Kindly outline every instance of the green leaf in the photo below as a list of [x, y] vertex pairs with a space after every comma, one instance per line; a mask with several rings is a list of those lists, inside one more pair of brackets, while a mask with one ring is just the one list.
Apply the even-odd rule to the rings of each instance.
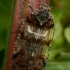
[[63, 50], [63, 48], [58, 48], [54, 49], [51, 49], [50, 51], [49, 60], [53, 60], [54, 58], [57, 54], [62, 52]]
[[66, 28], [64, 34], [66, 39], [70, 44], [70, 26]]
[[62, 56], [57, 60], [60, 61], [64, 61], [65, 62], [70, 61], [70, 53], [62, 52], [60, 55]]
[[55, 23], [55, 28], [54, 39], [55, 41], [62, 33], [62, 26], [61, 26], [59, 21], [56, 25]]
[[45, 68], [45, 70], [70, 70], [70, 62], [48, 62]]

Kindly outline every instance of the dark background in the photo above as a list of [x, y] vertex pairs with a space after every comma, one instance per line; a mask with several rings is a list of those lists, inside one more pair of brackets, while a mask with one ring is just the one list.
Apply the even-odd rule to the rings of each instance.
[[[70, 0], [51, 0], [50, 6], [51, 4], [52, 8], [52, 14], [54, 19], [55, 29], [54, 39], [52, 44], [52, 48], [51, 48], [49, 60], [46, 66], [46, 69], [44, 70], [48, 69], [46, 70], [70, 70]], [[11, 14], [12, 10], [11, 12], [12, 6], [12, 0], [0, 0], [0, 70], [2, 70], [3, 60], [4, 62], [4, 56], [6, 56], [5, 53], [5, 49], [8, 49], [7, 44], [8, 38], [7, 40], [8, 36], [8, 32], [10, 28], [9, 27], [11, 24]]]

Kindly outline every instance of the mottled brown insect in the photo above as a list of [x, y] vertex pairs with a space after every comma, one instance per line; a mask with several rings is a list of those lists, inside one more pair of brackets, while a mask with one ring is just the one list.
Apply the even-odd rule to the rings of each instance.
[[[48, 53], [50, 48], [50, 43], [51, 43], [53, 38], [54, 26], [52, 17], [50, 11], [51, 9], [48, 5], [44, 4], [39, 4], [39, 8], [36, 10], [34, 10], [29, 4], [29, 6], [32, 11], [32, 13], [27, 16], [26, 20], [23, 20], [21, 23], [18, 33], [16, 41], [14, 46], [14, 50], [13, 53], [11, 66], [12, 70], [44, 70], [45, 65], [49, 55]], [[26, 26], [24, 29], [24, 25], [26, 24]]]

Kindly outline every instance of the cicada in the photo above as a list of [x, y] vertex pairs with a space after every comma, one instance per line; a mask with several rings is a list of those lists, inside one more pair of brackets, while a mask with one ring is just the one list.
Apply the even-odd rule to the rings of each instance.
[[[50, 8], [47, 4], [39, 4], [39, 5], [38, 9], [35, 10], [32, 8], [33, 7], [29, 5], [29, 9], [30, 8], [32, 12], [27, 16], [25, 20], [23, 18], [23, 20], [20, 25], [17, 36], [14, 46], [13, 54], [12, 58], [11, 65], [12, 70], [44, 70], [44, 68], [46, 64], [49, 54], [48, 54], [50, 47], [50, 45], [53, 39], [54, 27], [53, 19], [50, 11], [51, 10], [51, 6]], [[25, 29], [24, 27], [25, 24]]]

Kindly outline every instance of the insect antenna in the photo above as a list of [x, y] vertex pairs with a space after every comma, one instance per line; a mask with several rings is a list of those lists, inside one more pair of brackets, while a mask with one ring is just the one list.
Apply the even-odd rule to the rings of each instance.
[[33, 7], [30, 5], [29, 4], [29, 8], [33, 11], [34, 11]]

